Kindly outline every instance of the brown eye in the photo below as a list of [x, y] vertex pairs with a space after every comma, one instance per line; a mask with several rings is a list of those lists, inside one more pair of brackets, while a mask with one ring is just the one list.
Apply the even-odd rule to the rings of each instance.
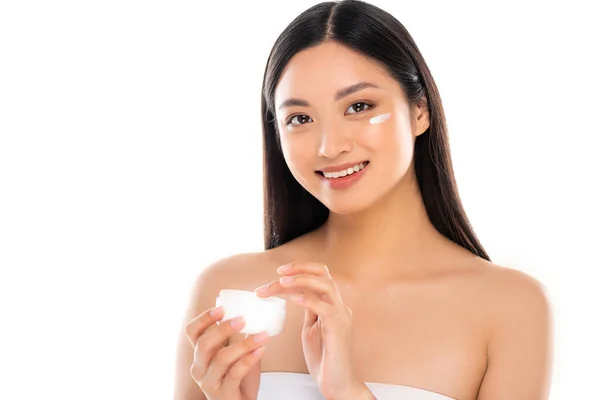
[[[306, 115], [298, 115], [291, 117], [286, 123], [286, 125], [292, 124], [293, 125], [302, 125], [312, 119]], [[294, 120], [298, 119], [299, 123], [293, 123]]]
[[346, 110], [350, 110], [351, 109], [355, 112], [350, 112], [350, 114], [356, 114], [365, 111], [365, 109], [371, 108], [372, 106], [373, 105], [363, 102], [358, 102], [353, 104]]

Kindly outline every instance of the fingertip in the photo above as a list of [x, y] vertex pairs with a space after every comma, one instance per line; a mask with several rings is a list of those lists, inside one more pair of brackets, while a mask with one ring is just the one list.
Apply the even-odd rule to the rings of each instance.
[[217, 306], [211, 310], [210, 315], [213, 318], [219, 318], [223, 316], [224, 310], [222, 306]]
[[280, 274], [285, 274], [291, 272], [292, 268], [292, 267], [291, 263], [282, 266], [277, 269], [277, 272]]
[[265, 349], [265, 346], [262, 346], [251, 352], [252, 357], [256, 358], [260, 358], [264, 353]]
[[232, 318], [229, 322], [230, 326], [236, 330], [240, 330], [244, 327], [246, 323], [246, 319], [242, 316], [238, 316], [234, 318]]

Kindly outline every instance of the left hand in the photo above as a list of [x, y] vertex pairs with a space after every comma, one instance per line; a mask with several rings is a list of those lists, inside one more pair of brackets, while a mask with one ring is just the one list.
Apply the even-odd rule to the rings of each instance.
[[[309, 372], [316, 382], [321, 393], [327, 399], [348, 399], [373, 398], [364, 383], [355, 376], [352, 366], [351, 350], [352, 342], [352, 310], [343, 303], [339, 290], [332, 278], [326, 265], [312, 262], [295, 262], [278, 268], [278, 273], [283, 277], [255, 290], [259, 298], [280, 295], [291, 295], [291, 300], [305, 309], [305, 317], [301, 335], [304, 354]], [[363, 396], [366, 392], [371, 396]]]

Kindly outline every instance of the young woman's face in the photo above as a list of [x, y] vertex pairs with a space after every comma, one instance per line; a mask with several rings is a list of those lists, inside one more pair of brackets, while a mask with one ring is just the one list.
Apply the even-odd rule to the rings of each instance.
[[[292, 58], [284, 70], [275, 92], [275, 104], [276, 118], [283, 154], [291, 173], [300, 184], [334, 213], [343, 214], [355, 212], [365, 208], [392, 190], [412, 168], [414, 139], [429, 127], [427, 107], [418, 107], [413, 115], [398, 83], [380, 68], [359, 53], [333, 42], [326, 42], [317, 46], [301, 51]], [[339, 171], [338, 178], [323, 173], [323, 169]], [[371, 118], [390, 113], [388, 118], [382, 117], [379, 123], [371, 123]], [[354, 90], [343, 90], [358, 84]], [[366, 164], [364, 170], [359, 169]]]

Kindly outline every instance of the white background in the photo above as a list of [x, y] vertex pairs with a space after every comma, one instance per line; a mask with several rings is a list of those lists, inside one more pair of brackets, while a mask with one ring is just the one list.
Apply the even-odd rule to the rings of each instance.
[[[165, 1], [111, 1], [0, 2], [0, 372], [0, 399], [166, 399], [172, 396], [176, 337], [194, 278], [205, 265], [233, 253], [262, 250], [262, 166], [259, 97], [264, 68], [272, 43], [288, 23], [315, 1], [277, 1], [171, 2]], [[549, 291], [555, 315], [556, 348], [552, 400], [597, 397], [599, 347], [597, 270], [598, 180], [598, 25], [590, 6], [595, 2], [446, 2], [389, 0], [373, 2], [396, 16], [409, 30], [424, 56], [440, 90], [447, 118], [458, 187], [474, 229], [496, 263], [525, 271], [543, 282]]]

